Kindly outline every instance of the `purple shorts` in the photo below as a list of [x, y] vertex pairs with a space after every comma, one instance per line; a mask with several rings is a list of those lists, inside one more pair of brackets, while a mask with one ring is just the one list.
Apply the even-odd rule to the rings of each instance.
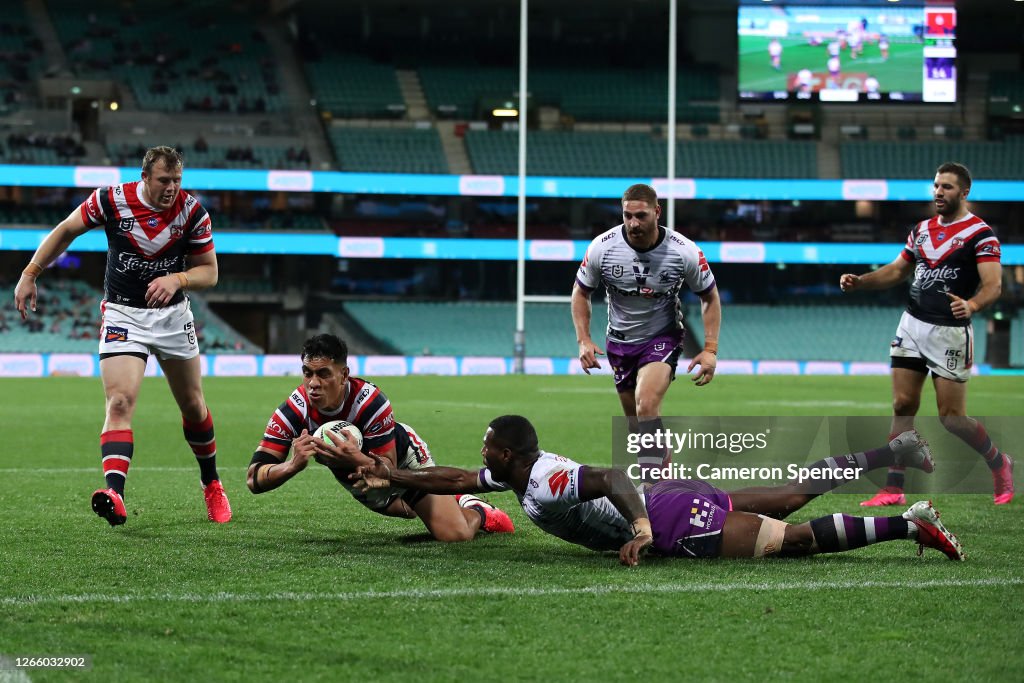
[[682, 352], [684, 332], [681, 330], [658, 335], [645, 342], [637, 344], [625, 344], [610, 340], [606, 341], [606, 356], [613, 371], [616, 389], [619, 393], [635, 389], [637, 382], [637, 376], [640, 368], [650, 363], [657, 362], [667, 363], [671, 370], [671, 380], [675, 378], [676, 366]]
[[654, 537], [653, 547], [660, 554], [666, 556], [701, 558], [719, 557], [722, 542], [721, 533], [726, 520], [726, 513], [732, 509], [731, 499], [726, 492], [700, 480], [664, 480], [653, 484], [646, 492], [646, 505]]

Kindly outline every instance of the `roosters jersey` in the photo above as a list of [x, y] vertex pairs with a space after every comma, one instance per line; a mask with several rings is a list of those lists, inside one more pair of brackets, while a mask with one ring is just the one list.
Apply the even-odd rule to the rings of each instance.
[[[617, 550], [634, 537], [629, 523], [606, 497], [582, 501], [581, 475], [584, 466], [567, 458], [542, 451], [531, 470], [529, 484], [524, 494], [516, 493], [523, 511], [542, 530], [566, 541], [599, 551]], [[506, 491], [512, 489], [508, 483], [496, 480], [488, 467], [479, 471], [478, 478], [481, 488], [490, 491]]]
[[[106, 300], [113, 303], [143, 308], [147, 307], [145, 295], [149, 282], [158, 277], [185, 270], [185, 255], [206, 253], [214, 248], [209, 215], [196, 198], [183, 191], [179, 193], [173, 206], [163, 211], [148, 204], [142, 197], [143, 185], [140, 181], [96, 189], [79, 208], [84, 223], [92, 228], [104, 224], [108, 242], [104, 289]], [[184, 293], [179, 290], [167, 305], [176, 304], [184, 299]]]
[[693, 242], [675, 232], [659, 227], [659, 239], [653, 247], [643, 251], [635, 250], [627, 241], [624, 225], [620, 225], [593, 239], [578, 270], [576, 281], [587, 293], [594, 290], [603, 282], [607, 290], [608, 312], [607, 339], [627, 344], [640, 343], [660, 334], [683, 327], [679, 293], [684, 284], [693, 292], [700, 294], [710, 291], [715, 285], [714, 277], [701, 249]]
[[355, 425], [363, 434], [363, 452], [381, 455], [394, 446], [399, 454], [405, 453], [409, 445], [409, 436], [405, 429], [395, 422], [390, 402], [377, 386], [360, 378], [349, 377], [345, 397], [340, 407], [333, 413], [320, 412], [309, 400], [304, 386], [300, 385], [277, 409], [268, 422], [260, 447], [280, 455], [282, 460], [286, 457], [293, 441], [306, 428], [311, 435], [322, 424], [336, 420], [345, 420]]
[[914, 278], [911, 286], [907, 311], [920, 321], [943, 326], [970, 326], [970, 319], [958, 320], [952, 314], [947, 291], [965, 300], [974, 295], [979, 287], [980, 279], [977, 264], [985, 262], [999, 262], [1001, 257], [1000, 243], [992, 230], [981, 218], [969, 213], [964, 218], [949, 225], [940, 224], [938, 216], [919, 223], [911, 230], [900, 256], [914, 265]]

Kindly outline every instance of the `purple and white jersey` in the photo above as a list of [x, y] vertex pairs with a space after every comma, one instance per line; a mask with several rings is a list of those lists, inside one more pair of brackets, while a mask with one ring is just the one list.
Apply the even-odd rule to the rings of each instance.
[[627, 241], [624, 226], [619, 225], [596, 237], [591, 243], [579, 268], [576, 281], [587, 292], [594, 291], [602, 281], [607, 289], [608, 311], [607, 339], [627, 344], [640, 343], [657, 335], [682, 328], [682, 313], [678, 296], [683, 283], [696, 294], [708, 293], [715, 285], [715, 280], [704, 254], [696, 244], [675, 232], [659, 227], [659, 238], [653, 247], [642, 251], [635, 250]]
[[[599, 551], [618, 550], [634, 537], [629, 523], [606, 497], [582, 501], [581, 473], [584, 466], [567, 458], [542, 451], [531, 470], [529, 484], [525, 494], [517, 496], [524, 513], [542, 530], [566, 541]], [[478, 480], [483, 489], [491, 491], [506, 491], [512, 489], [508, 483], [496, 480], [489, 469], [485, 467], [479, 471]]]

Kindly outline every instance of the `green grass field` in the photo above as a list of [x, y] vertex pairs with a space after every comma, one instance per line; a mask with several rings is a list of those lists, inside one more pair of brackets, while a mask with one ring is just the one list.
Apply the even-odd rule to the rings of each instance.
[[[216, 423], [221, 473], [234, 507], [235, 521], [222, 527], [206, 521], [193, 458], [182, 440], [179, 419], [162, 379], [145, 380], [135, 425], [136, 452], [128, 483], [129, 523], [112, 529], [89, 510], [89, 495], [102, 481], [97, 450], [103, 395], [97, 379], [0, 380], [8, 422], [8, 448], [0, 466], [4, 530], [0, 553], [0, 656], [91, 655], [91, 671], [29, 670], [31, 681], [159, 681], [400, 680], [404, 681], [621, 680], [837, 680], [1008, 681], [1021, 679], [1024, 570], [1023, 499], [996, 509], [987, 495], [948, 495], [934, 502], [970, 554], [967, 563], [952, 563], [933, 550], [918, 558], [911, 543], [884, 543], [851, 553], [781, 561], [689, 561], [649, 559], [638, 568], [621, 568], [614, 556], [594, 553], [546, 536], [527, 521], [511, 494], [491, 495], [517, 522], [516, 534], [449, 546], [426, 540], [419, 522], [383, 518], [363, 510], [316, 464], [279, 490], [255, 497], [244, 488], [244, 471], [271, 411], [297, 382], [296, 378], [207, 379], [206, 388]], [[608, 377], [411, 378], [381, 378], [400, 419], [418, 427], [440, 463], [476, 467], [485, 423], [500, 413], [522, 412], [536, 423], [543, 447], [585, 461], [609, 463], [610, 418], [619, 408]], [[680, 382], [670, 390], [664, 413], [674, 415], [888, 415], [888, 378], [721, 377], [702, 390]], [[983, 376], [972, 380], [970, 409], [977, 415], [1024, 415], [1024, 380]], [[830, 494], [797, 513], [795, 522], [839, 511], [859, 514], [858, 496]], [[921, 414], [935, 415], [933, 396], [927, 389]], [[0, 669], [0, 681], [22, 679]]]
[[[811, 46], [802, 38], [782, 39], [783, 51], [779, 72], [772, 68], [768, 52], [769, 38], [758, 36], [739, 36], [738, 89], [742, 91], [774, 91], [787, 89], [787, 78], [804, 68], [808, 68], [823, 80], [827, 73], [827, 45]], [[848, 48], [841, 53], [842, 73], [845, 80], [854, 74], [863, 75], [857, 79], [861, 81], [868, 75], [875, 75], [883, 91], [920, 92], [922, 88], [923, 58], [923, 45], [919, 43], [907, 43], [891, 42], [888, 61], [883, 59], [876, 43], [867, 43], [858, 59], [850, 59]]]

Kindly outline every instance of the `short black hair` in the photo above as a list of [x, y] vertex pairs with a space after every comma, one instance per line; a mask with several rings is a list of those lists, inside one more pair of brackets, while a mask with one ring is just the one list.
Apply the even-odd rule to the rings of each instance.
[[506, 448], [520, 455], [532, 455], [539, 452], [538, 436], [534, 427], [527, 418], [517, 415], [503, 415], [492, 420], [488, 425], [493, 434], [492, 438], [496, 445], [502, 448]]
[[347, 365], [348, 348], [346, 342], [338, 337], [330, 334], [319, 334], [307, 339], [302, 348], [301, 357], [304, 360], [308, 358], [326, 358], [342, 365]]
[[958, 179], [958, 183], [961, 189], [968, 190], [971, 188], [972, 182], [971, 174], [968, 168], [963, 164], [956, 162], [946, 162], [938, 167], [936, 174], [949, 173], [955, 175]]

